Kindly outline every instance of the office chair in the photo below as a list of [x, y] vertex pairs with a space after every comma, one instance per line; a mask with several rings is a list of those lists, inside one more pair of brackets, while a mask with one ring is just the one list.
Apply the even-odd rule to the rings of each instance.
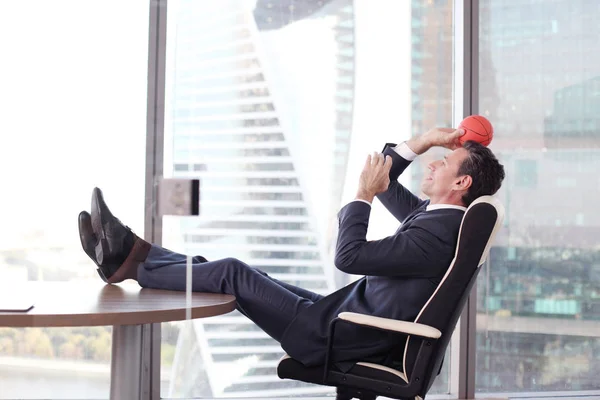
[[[474, 201], [465, 212], [461, 224], [455, 256], [442, 280], [432, 295], [422, 308], [413, 322], [396, 320], [349, 312], [340, 313], [330, 324], [329, 341], [325, 366], [307, 367], [286, 355], [279, 362], [277, 372], [279, 377], [323, 385], [337, 387], [337, 400], [349, 400], [355, 398], [362, 400], [375, 400], [379, 395], [399, 399], [411, 399], [422, 400], [440, 371], [446, 349], [481, 267], [486, 259], [495, 236], [502, 224], [504, 216], [504, 208], [498, 200], [490, 196], [482, 196]], [[338, 323], [348, 323], [361, 325], [375, 329], [395, 332], [406, 338], [403, 355], [403, 370], [397, 370], [386, 366], [364, 362], [358, 362], [344, 373], [335, 367], [331, 357], [335, 328]]]

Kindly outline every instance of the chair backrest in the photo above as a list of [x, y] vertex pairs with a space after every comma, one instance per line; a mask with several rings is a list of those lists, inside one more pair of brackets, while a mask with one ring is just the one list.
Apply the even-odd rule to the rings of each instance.
[[[437, 328], [442, 332], [442, 336], [436, 342], [427, 372], [422, 378], [423, 389], [421, 393], [427, 393], [442, 363], [446, 349], [458, 320], [478, 275], [480, 269], [487, 257], [495, 236], [502, 224], [504, 217], [504, 208], [498, 200], [490, 196], [482, 196], [474, 201], [467, 209], [461, 223], [455, 255], [446, 273], [435, 291], [420, 311], [415, 321]], [[421, 343], [421, 339], [413, 339], [409, 337], [406, 342], [403, 362], [405, 375], [410, 379], [414, 363]]]

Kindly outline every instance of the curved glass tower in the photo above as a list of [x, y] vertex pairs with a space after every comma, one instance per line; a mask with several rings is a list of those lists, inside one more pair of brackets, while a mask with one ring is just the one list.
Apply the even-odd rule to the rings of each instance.
[[[170, 119], [167, 126], [172, 136], [172, 168], [174, 177], [199, 177], [201, 182], [201, 216], [192, 218], [179, 218], [164, 235], [164, 245], [191, 254], [201, 254], [210, 259], [236, 257], [278, 279], [321, 293], [334, 292], [333, 265], [329, 256], [336, 226], [336, 214], [340, 206], [351, 132], [354, 88], [354, 26], [352, 2], [347, 0], [326, 2], [293, 1], [286, 8], [279, 1], [275, 10], [269, 2], [218, 1], [210, 2], [189, 0], [178, 3], [175, 28], [170, 35], [169, 47], [175, 60], [170, 79]], [[324, 393], [327, 389], [279, 379], [274, 369], [283, 353], [280, 346], [240, 313], [236, 313], [197, 321], [178, 332], [169, 387], [169, 396], [247, 397], [256, 394], [273, 396], [307, 393]]]

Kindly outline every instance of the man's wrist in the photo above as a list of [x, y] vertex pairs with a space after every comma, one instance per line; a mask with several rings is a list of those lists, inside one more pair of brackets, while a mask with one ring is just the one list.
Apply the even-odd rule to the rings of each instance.
[[411, 138], [406, 143], [406, 144], [415, 154], [419, 155], [424, 153], [429, 150], [432, 146], [427, 139], [425, 139], [422, 135]]
[[408, 161], [414, 161], [417, 157], [418, 155], [411, 150], [405, 142], [402, 143], [393, 147], [392, 148], [396, 154], [397, 154], [403, 158]]
[[359, 189], [356, 195], [355, 199], [357, 200], [361, 200], [366, 201], [372, 204], [374, 199], [375, 195], [374, 193]]

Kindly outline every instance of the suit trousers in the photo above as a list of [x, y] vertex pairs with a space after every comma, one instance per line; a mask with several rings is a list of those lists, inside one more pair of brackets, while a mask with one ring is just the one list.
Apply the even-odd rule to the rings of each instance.
[[[228, 294], [236, 296], [236, 309], [252, 321], [274, 339], [280, 342], [286, 329], [296, 316], [299, 313], [323, 297], [323, 296], [269, 277], [266, 273], [250, 266], [235, 258], [228, 258], [212, 261], [206, 261], [201, 257], [191, 257], [192, 280], [192, 291], [213, 293]], [[147, 258], [138, 268], [138, 283], [145, 288], [186, 291], [186, 268], [187, 256], [169, 250], [153, 244]]]

